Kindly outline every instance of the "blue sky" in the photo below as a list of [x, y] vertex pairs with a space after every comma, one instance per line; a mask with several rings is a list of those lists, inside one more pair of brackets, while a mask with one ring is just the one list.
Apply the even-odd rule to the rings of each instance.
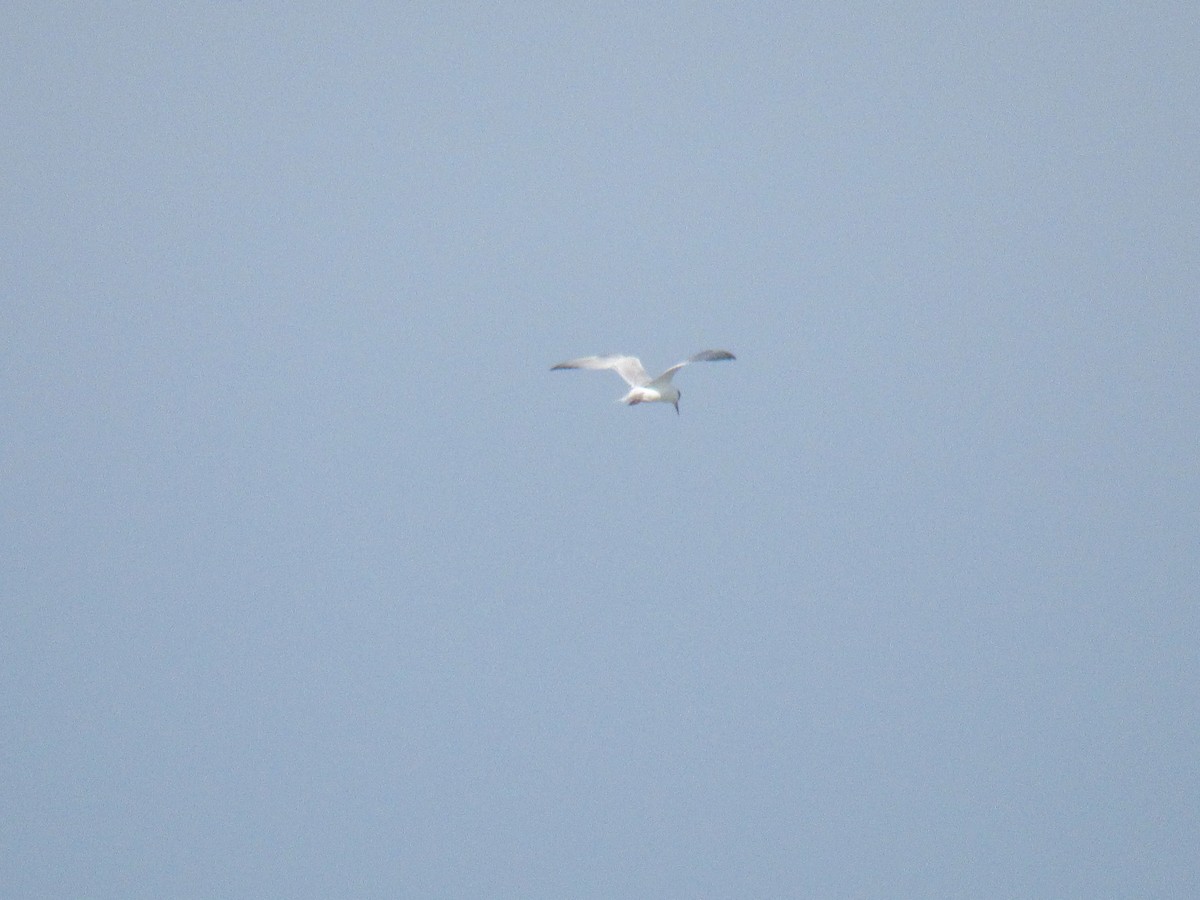
[[[1200, 579], [1200, 190], [1196, 177], [1200, 16], [1185, 4], [690, 4], [15, 5], [0, 36], [3, 250], [0, 254], [0, 580], [5, 598], [0, 879], [16, 897], [1195, 896], [1200, 793], [1196, 582]], [[549, 372], [558, 360], [594, 353], [634, 353], [656, 372], [706, 346], [731, 349], [738, 361], [682, 371], [682, 408], [615, 405], [625, 387], [613, 373]]]

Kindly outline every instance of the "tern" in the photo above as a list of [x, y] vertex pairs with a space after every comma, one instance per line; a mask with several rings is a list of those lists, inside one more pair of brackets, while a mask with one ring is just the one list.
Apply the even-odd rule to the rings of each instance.
[[554, 365], [551, 370], [570, 369], [599, 370], [614, 370], [630, 385], [631, 389], [620, 401], [630, 406], [645, 402], [661, 402], [673, 404], [678, 415], [681, 393], [672, 382], [675, 372], [693, 362], [732, 360], [736, 358], [726, 350], [704, 350], [671, 367], [653, 379], [648, 376], [640, 360], [636, 357], [615, 355], [582, 357]]

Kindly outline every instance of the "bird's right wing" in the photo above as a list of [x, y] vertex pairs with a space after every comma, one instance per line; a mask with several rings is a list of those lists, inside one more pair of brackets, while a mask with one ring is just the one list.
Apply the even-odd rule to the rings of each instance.
[[601, 370], [615, 370], [631, 387], [639, 387], [647, 385], [650, 380], [639, 359], [629, 356], [609, 355], [611, 356], [591, 356], [570, 360], [553, 366], [551, 370], [568, 369]]
[[654, 379], [654, 383], [665, 383], [670, 382], [677, 371], [690, 363], [704, 361], [719, 361], [735, 359], [734, 355], [724, 350], [704, 350], [671, 367]]

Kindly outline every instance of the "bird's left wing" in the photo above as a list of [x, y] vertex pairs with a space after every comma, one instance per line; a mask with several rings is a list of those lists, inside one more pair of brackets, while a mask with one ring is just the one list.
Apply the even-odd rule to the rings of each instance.
[[553, 366], [551, 370], [568, 369], [601, 370], [614, 369], [631, 387], [639, 387], [648, 384], [650, 380], [641, 363], [637, 358], [628, 356], [610, 355], [608, 356], [590, 356], [567, 361]]

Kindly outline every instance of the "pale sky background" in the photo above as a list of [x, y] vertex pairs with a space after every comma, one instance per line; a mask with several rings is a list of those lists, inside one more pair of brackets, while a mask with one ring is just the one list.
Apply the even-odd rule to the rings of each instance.
[[[0, 36], [0, 586], [3, 602], [0, 882], [11, 898], [1197, 897], [1200, 891], [1200, 19], [1195, 3], [542, 3], [6, 4]], [[549, 372], [555, 361], [590, 353], [635, 353], [656, 371], [708, 346], [731, 349], [738, 361], [684, 370], [681, 408], [617, 405], [625, 387], [613, 373]]]

